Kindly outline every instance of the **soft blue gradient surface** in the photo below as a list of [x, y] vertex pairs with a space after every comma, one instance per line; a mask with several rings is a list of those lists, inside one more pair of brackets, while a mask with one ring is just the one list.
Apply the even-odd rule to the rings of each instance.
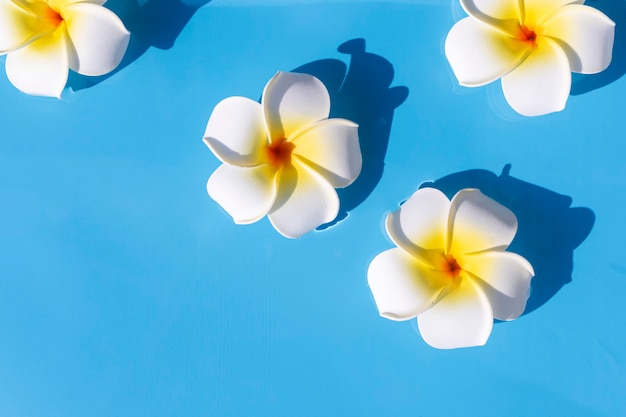
[[[461, 14], [453, 1], [273, 1], [264, 6], [253, 0], [203, 0], [134, 2], [111, 0], [110, 5], [136, 34], [125, 62], [114, 75], [93, 79], [73, 76], [63, 101], [24, 96], [0, 75], [0, 371], [0, 417], [133, 417], [504, 416], [617, 416], [626, 412], [626, 336], [625, 291], [626, 179], [623, 94], [626, 87], [622, 23], [626, 18], [623, 0], [592, 1], [618, 23], [615, 63], [605, 75], [577, 77], [565, 112], [531, 119], [516, 115], [505, 103], [498, 84], [470, 90], [458, 87], [442, 52], [445, 35]], [[392, 322], [379, 317], [366, 282], [366, 269], [376, 254], [392, 246], [382, 230], [382, 219], [427, 180], [448, 192], [464, 186], [477, 186], [515, 210], [520, 220], [520, 234], [512, 246], [538, 268], [527, 313], [513, 322], [496, 324], [486, 347], [441, 352], [424, 344], [413, 322]], [[266, 220], [239, 227], [205, 193], [206, 180], [219, 163], [201, 140], [208, 117], [219, 100], [235, 94], [258, 99], [266, 82], [278, 70], [316, 70], [332, 90], [334, 115], [351, 114], [360, 121], [368, 146], [366, 178], [357, 191], [343, 190], [342, 203], [347, 216], [333, 226], [294, 241], [281, 237]], [[369, 55], [338, 52], [339, 45], [361, 37]], [[353, 84], [339, 88], [345, 69]]]

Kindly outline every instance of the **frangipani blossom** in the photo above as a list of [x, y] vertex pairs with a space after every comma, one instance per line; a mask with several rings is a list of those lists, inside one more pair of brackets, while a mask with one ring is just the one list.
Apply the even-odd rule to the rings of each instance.
[[111, 11], [102, 6], [106, 0], [0, 0], [0, 54], [7, 54], [6, 63], [6, 72], [9, 80], [18, 89], [28, 94], [43, 96], [60, 97], [67, 82], [69, 69], [84, 75], [95, 76], [106, 74], [116, 68], [125, 54], [129, 41], [130, 35], [118, 17]]
[[279, 71], [266, 85], [260, 103], [244, 97], [229, 97], [218, 103], [209, 119], [203, 140], [223, 164], [212, 174], [207, 183], [208, 194], [239, 224], [254, 223], [266, 215], [278, 233], [290, 238], [296, 238], [336, 218], [339, 208], [339, 200], [335, 188], [346, 187], [356, 179], [361, 170], [362, 160], [358, 138], [358, 125], [345, 119], [328, 119], [330, 111], [330, 97], [323, 83], [311, 75]]
[[373, 259], [368, 270], [368, 283], [381, 316], [393, 320], [406, 320], [417, 317], [419, 331], [426, 342], [433, 347], [445, 349], [484, 345], [491, 332], [494, 318], [501, 320], [513, 320], [523, 313], [529, 293], [530, 281], [534, 274], [532, 266], [522, 256], [505, 251], [517, 232], [517, 219], [511, 211], [474, 189], [462, 189], [450, 201], [439, 189], [423, 188], [414, 193], [397, 211], [389, 214], [386, 220], [387, 233], [398, 247], [382, 252]]
[[505, 98], [511, 107], [522, 115], [535, 116], [563, 110], [571, 89], [571, 72], [587, 74], [597, 73], [607, 68], [612, 58], [615, 24], [606, 15], [594, 8], [584, 5], [584, 0], [459, 0], [462, 6], [469, 16], [456, 23], [449, 32], [445, 44], [445, 54], [460, 85], [471, 87], [482, 86], [500, 78]]

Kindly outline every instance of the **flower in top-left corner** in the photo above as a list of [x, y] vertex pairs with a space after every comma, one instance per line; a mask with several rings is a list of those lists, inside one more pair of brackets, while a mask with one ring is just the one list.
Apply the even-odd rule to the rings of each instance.
[[106, 74], [114, 70], [120, 63], [128, 46], [130, 34], [116, 14], [103, 6], [106, 0], [0, 0], [0, 55], [6, 54], [6, 71], [9, 81], [22, 92], [32, 95], [56, 97], [60, 98], [67, 81], [70, 69], [82, 75], [97, 76]]
[[210, 177], [207, 184], [208, 194], [239, 224], [253, 223], [267, 215], [274, 228], [285, 237], [296, 238], [336, 218], [339, 210], [339, 199], [335, 188], [343, 188], [355, 181], [361, 171], [362, 161], [357, 124], [345, 119], [330, 118], [330, 96], [324, 84], [312, 75], [279, 71], [265, 86], [260, 103], [244, 97], [229, 97], [218, 103], [210, 116], [203, 140], [222, 163]]

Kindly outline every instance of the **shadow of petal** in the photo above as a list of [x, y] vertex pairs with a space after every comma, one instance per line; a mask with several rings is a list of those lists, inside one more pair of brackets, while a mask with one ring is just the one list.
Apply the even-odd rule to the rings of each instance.
[[346, 42], [338, 47], [338, 51], [351, 56], [349, 68], [339, 60], [328, 59], [311, 62], [292, 71], [311, 74], [319, 78], [328, 88], [331, 98], [331, 112], [330, 117], [347, 119], [359, 124], [359, 139], [363, 161], [362, 172], [354, 183], [338, 192], [341, 204], [339, 214], [333, 222], [323, 225], [319, 229], [327, 228], [347, 217], [348, 212], [362, 203], [371, 193], [381, 179], [384, 168], [384, 160], [387, 149], [394, 111], [398, 107], [405, 101], [409, 93], [408, 88], [403, 86], [391, 87], [394, 76], [393, 64], [381, 56], [366, 51], [365, 40], [358, 38]]
[[112, 76], [140, 58], [150, 47], [166, 50], [171, 48], [180, 34], [191, 18], [198, 9], [212, 0], [109, 0], [104, 5], [117, 14], [131, 33], [131, 39], [125, 55], [121, 63], [113, 72], [97, 77], [87, 77], [71, 71], [67, 85], [71, 90], [76, 91], [94, 86]]

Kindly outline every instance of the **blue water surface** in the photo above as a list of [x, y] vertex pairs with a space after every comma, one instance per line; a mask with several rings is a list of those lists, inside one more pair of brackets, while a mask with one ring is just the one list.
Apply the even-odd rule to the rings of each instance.
[[[499, 84], [473, 89], [458, 87], [442, 51], [446, 33], [462, 13], [451, 1], [156, 0], [132, 1], [109, 0], [134, 35], [122, 67], [110, 75], [91, 79], [73, 74], [62, 101], [22, 95], [0, 74], [0, 364], [0, 417], [280, 417], [357, 416], [361, 417], [470, 416], [618, 416], [626, 411], [626, 319], [623, 302], [625, 287], [626, 181], [623, 93], [626, 88], [623, 33], [618, 27], [615, 62], [605, 75], [575, 77], [571, 96], [564, 112], [533, 118], [518, 116], [506, 105]], [[366, 282], [367, 266], [376, 254], [393, 246], [383, 231], [382, 220], [420, 186], [436, 186], [450, 195], [463, 187], [478, 187], [516, 212], [521, 228], [511, 248], [532, 261], [537, 273], [526, 313], [514, 322], [497, 323], [485, 347], [444, 351], [431, 348], [421, 338], [413, 322], [393, 322], [379, 317]], [[266, 220], [238, 227], [205, 192], [206, 180], [220, 163], [201, 141], [211, 109], [223, 98], [236, 95], [258, 99], [265, 84], [279, 70], [309, 72], [324, 80], [333, 98], [332, 115], [359, 121], [364, 158], [363, 176], [353, 187], [340, 191], [342, 207], [339, 219], [297, 240], [283, 239]], [[589, 1], [619, 23], [626, 20], [624, 1]]]

